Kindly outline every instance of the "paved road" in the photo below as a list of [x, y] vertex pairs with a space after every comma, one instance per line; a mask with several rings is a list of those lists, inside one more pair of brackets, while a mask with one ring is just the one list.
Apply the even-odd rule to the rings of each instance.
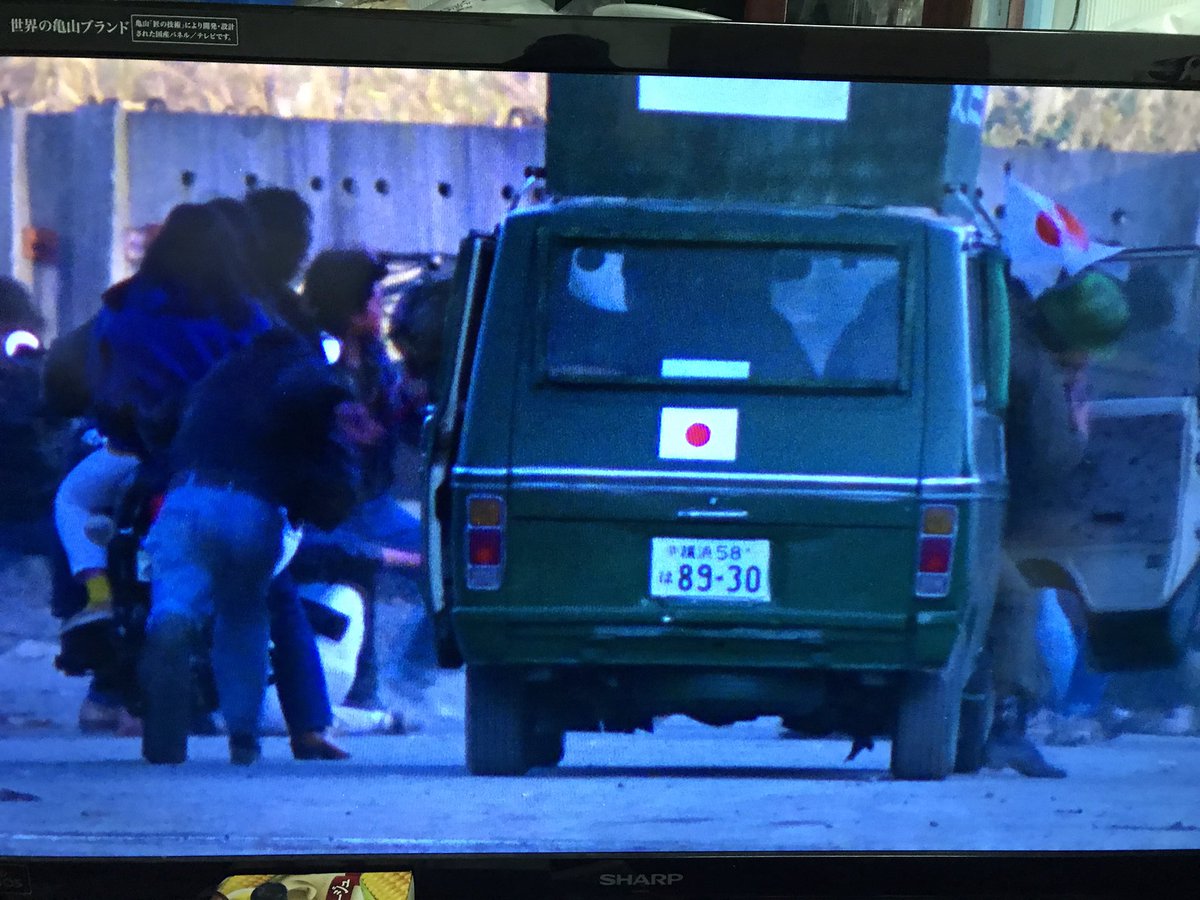
[[886, 773], [887, 744], [846, 764], [844, 743], [784, 740], [769, 719], [719, 730], [671, 719], [654, 735], [570, 735], [563, 767], [512, 779], [470, 778], [463, 769], [460, 734], [348, 739], [355, 758], [346, 764], [292, 762], [284, 739], [268, 739], [264, 761], [245, 771], [230, 767], [221, 739], [194, 739], [190, 763], [177, 768], [153, 768], [139, 761], [136, 740], [12, 735], [0, 740], [0, 788], [30, 794], [37, 800], [0, 802], [0, 854], [195, 854], [317, 852], [330, 853], [559, 850], [906, 849], [1070, 849], [1176, 848], [1200, 846], [1200, 739], [1125, 736], [1104, 745], [1053, 750], [1054, 759], [1072, 771], [1065, 782], [1030, 781], [1008, 773], [954, 777], [941, 784], [894, 783]]

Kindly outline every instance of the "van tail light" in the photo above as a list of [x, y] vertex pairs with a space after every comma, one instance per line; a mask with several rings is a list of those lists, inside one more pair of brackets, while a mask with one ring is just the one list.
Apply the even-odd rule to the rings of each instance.
[[915, 583], [915, 596], [926, 598], [943, 598], [949, 594], [954, 552], [957, 534], [957, 524], [958, 510], [951, 506], [922, 506]]
[[473, 566], [498, 566], [500, 562], [502, 542], [501, 534], [499, 529], [489, 528], [477, 528], [471, 530], [468, 535], [468, 542], [469, 564]]
[[467, 501], [466, 532], [465, 536], [467, 588], [471, 590], [498, 590], [501, 584], [505, 552], [504, 539], [505, 517], [504, 501], [499, 497], [492, 495], [469, 495]]

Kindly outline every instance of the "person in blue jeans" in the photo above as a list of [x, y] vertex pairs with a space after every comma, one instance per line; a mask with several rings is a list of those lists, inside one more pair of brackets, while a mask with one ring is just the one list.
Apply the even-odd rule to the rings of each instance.
[[[87, 406], [111, 446], [140, 458], [144, 469], [158, 471], [164, 487], [172, 469], [167, 450], [194, 386], [223, 358], [273, 327], [273, 319], [257, 300], [257, 284], [250, 256], [254, 242], [246, 237], [238, 200], [217, 200], [204, 205], [186, 204], [173, 208], [134, 277], [111, 288], [87, 335]], [[346, 756], [321, 736], [332, 720], [324, 677], [314, 638], [297, 596], [284, 576], [272, 584], [269, 604], [280, 698], [302, 758], [334, 759]]]
[[[289, 329], [276, 328], [224, 359], [196, 386], [171, 449], [174, 476], [159, 515], [148, 537], [152, 598], [140, 675], [146, 708], [142, 754], [151, 763], [182, 763], [187, 757], [188, 707], [179, 698], [192, 696], [195, 689], [190, 661], [205, 622], [212, 620], [212, 664], [219, 700], [229, 734], [231, 762], [246, 765], [260, 758], [259, 723], [267, 679], [271, 610], [268, 597], [272, 580], [285, 566], [303, 524], [335, 529], [357, 502], [360, 477], [355, 446], [362, 439], [365, 416], [343, 379], [309, 343]], [[293, 754], [304, 756], [293, 737]]]
[[348, 705], [366, 708], [381, 708], [375, 638], [375, 604], [380, 571], [383, 566], [405, 568], [419, 565], [420, 524], [392, 496], [395, 457], [401, 437], [403, 398], [401, 372], [388, 356], [382, 336], [383, 313], [380, 283], [387, 272], [386, 267], [364, 250], [332, 250], [318, 254], [307, 271], [303, 298], [319, 329], [338, 341], [339, 355], [335, 365], [351, 385], [356, 399], [369, 414], [368, 433], [361, 448], [363, 471], [362, 500], [335, 531], [310, 530], [306, 538], [309, 547], [331, 545], [361, 563], [358, 584], [364, 592], [364, 641], [354, 680], [346, 700]]

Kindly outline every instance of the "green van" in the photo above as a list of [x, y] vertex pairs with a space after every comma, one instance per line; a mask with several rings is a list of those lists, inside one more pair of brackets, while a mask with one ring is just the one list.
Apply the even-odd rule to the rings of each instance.
[[990, 715], [989, 680], [981, 651], [995, 593], [1006, 488], [1001, 421], [1007, 393], [1008, 310], [999, 255], [979, 231], [957, 219], [918, 209], [791, 208], [781, 205], [578, 197], [510, 213], [495, 236], [473, 236], [460, 254], [440, 402], [427, 421], [428, 482], [425, 503], [430, 603], [443, 663], [467, 667], [467, 763], [475, 774], [518, 774], [561, 761], [565, 731], [652, 731], [656, 717], [680, 713], [714, 726], [769, 715], [810, 736], [892, 737], [892, 773], [903, 779], [935, 779], [979, 768]]

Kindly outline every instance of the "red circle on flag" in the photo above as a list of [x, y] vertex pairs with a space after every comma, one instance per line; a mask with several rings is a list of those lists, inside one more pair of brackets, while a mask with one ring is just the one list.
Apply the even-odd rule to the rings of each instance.
[[695, 423], [688, 427], [685, 436], [688, 443], [694, 447], [701, 447], [708, 443], [711, 437], [711, 431], [709, 427], [702, 423]]
[[1035, 222], [1035, 230], [1039, 238], [1046, 244], [1055, 247], [1059, 247], [1062, 241], [1060, 229], [1054, 221], [1044, 212], [1039, 212], [1036, 217]]
[[1086, 250], [1089, 245], [1089, 239], [1085, 228], [1071, 212], [1060, 204], [1055, 204], [1055, 210], [1065, 227], [1069, 238], [1081, 249]]

